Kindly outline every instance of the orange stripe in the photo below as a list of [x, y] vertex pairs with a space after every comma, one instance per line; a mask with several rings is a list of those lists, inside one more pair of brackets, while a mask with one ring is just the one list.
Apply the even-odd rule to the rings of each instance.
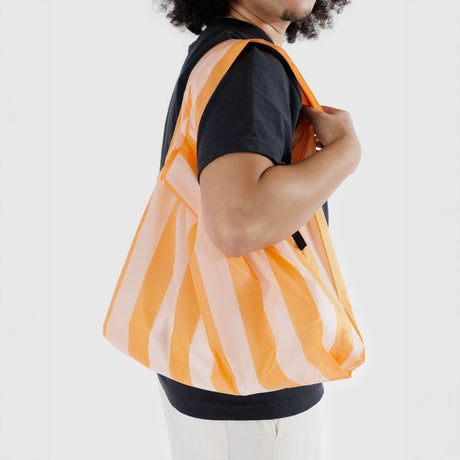
[[305, 281], [296, 267], [285, 259], [277, 248], [271, 246], [264, 249], [280, 287], [289, 315], [303, 349], [306, 359], [314, 366], [329, 380], [343, 379], [346, 374], [337, 364], [322, 344], [323, 331], [324, 327], [315, 302]]
[[133, 252], [135, 247], [142, 227], [150, 205], [154, 193], [152, 193], [146, 206], [143, 213], [142, 217], [138, 226], [133, 240], [130, 247], [128, 254], [126, 258], [114, 292], [112, 298], [103, 326], [103, 335], [106, 336], [107, 325], [112, 312], [115, 301], [122, 283]]
[[306, 119], [303, 120], [297, 129], [304, 131], [299, 141], [291, 151], [291, 164], [293, 164], [303, 160], [309, 156], [316, 152], [316, 147], [313, 134], [314, 134], [313, 127]]
[[240, 395], [234, 375], [228, 361], [225, 356], [209, 305], [197, 259], [193, 249], [195, 245], [198, 223], [195, 223], [190, 229], [188, 236], [188, 244], [191, 270], [196, 294], [199, 300], [200, 312], [202, 316], [207, 338], [211, 352], [214, 358], [214, 363], [211, 375], [211, 380], [217, 392]]
[[193, 172], [197, 178], [197, 162], [196, 145], [196, 141], [188, 132], [181, 150], [181, 155], [184, 157]]
[[131, 357], [150, 368], [149, 353], [149, 340], [152, 327], [173, 275], [176, 231], [176, 220], [180, 202], [176, 201], [172, 209], [169, 217], [148, 268], [139, 291], [134, 309], [129, 322], [129, 337], [128, 352]]
[[173, 331], [171, 338], [169, 364], [169, 370], [171, 378], [182, 383], [193, 386], [190, 370], [189, 361], [189, 355], [191, 343], [200, 317], [200, 312], [191, 275], [190, 265], [188, 265], [183, 278], [179, 291], [175, 310]]
[[234, 287], [251, 354], [258, 380], [263, 387], [272, 390], [290, 387], [299, 386], [298, 382], [290, 379], [284, 374], [276, 360], [276, 343], [263, 304], [262, 292], [258, 278], [248, 265], [244, 257], [231, 258], [227, 257], [228, 264]]
[[328, 298], [334, 307], [336, 313], [337, 323], [337, 330], [334, 342], [329, 352], [339, 366], [348, 358], [354, 347], [353, 337], [351, 325], [344, 311], [337, 303], [326, 287], [321, 277], [319, 269], [315, 259], [308, 246], [301, 250], [298, 247], [289, 237], [288, 242], [299, 261], [312, 275], [323, 292]]

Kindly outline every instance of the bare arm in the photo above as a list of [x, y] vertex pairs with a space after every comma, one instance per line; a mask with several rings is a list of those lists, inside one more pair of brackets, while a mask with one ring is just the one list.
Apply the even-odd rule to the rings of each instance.
[[207, 230], [212, 240], [224, 253], [234, 257], [271, 245], [288, 237], [313, 216], [314, 214], [348, 176], [354, 172], [359, 160], [360, 146], [354, 132], [349, 132], [350, 122], [346, 121], [345, 130], [337, 130], [333, 136], [324, 135], [321, 139], [327, 144], [322, 150], [297, 163], [286, 165], [275, 165], [266, 156], [240, 152], [223, 155], [210, 162], [202, 171], [200, 181], [202, 200]]

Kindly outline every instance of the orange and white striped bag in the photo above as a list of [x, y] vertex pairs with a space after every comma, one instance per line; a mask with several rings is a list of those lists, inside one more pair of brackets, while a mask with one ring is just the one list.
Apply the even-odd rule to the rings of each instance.
[[[196, 141], [200, 118], [211, 95], [234, 60], [249, 42], [257, 42], [271, 47], [281, 54], [293, 70], [302, 90], [303, 103], [321, 109], [310, 89], [284, 49], [263, 39], [228, 39], [211, 48], [193, 68], [186, 86], [181, 109], [164, 165], [157, 177], [154, 189], [139, 224], [121, 273], [103, 325], [103, 336], [119, 350], [152, 370], [185, 384], [207, 390], [236, 395], [245, 395], [352, 377], [351, 372], [363, 363], [365, 355], [363, 341], [350, 305], [322, 208], [292, 236], [271, 246], [236, 257], [227, 256], [213, 244], [206, 230], [197, 177]], [[304, 133], [292, 152], [292, 163], [297, 162], [316, 152], [313, 127], [306, 119], [301, 124]]]

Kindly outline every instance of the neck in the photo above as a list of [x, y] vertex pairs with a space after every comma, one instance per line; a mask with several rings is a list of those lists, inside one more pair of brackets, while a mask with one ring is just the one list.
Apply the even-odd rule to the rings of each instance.
[[264, 31], [272, 40], [277, 46], [282, 47], [285, 32], [291, 21], [277, 20], [272, 20], [259, 13], [256, 13], [246, 8], [239, 3], [235, 3], [230, 6], [227, 17], [231, 17], [251, 23]]

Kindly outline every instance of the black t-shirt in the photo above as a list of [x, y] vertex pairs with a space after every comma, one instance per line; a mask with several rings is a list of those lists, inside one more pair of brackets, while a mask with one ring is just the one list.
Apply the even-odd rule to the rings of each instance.
[[[256, 152], [270, 158], [274, 164], [290, 164], [292, 139], [302, 103], [301, 90], [291, 68], [272, 48], [254, 43], [249, 43], [235, 60], [216, 88], [204, 110], [197, 132], [197, 159], [198, 179], [203, 168], [214, 159], [226, 153], [239, 152]], [[323, 383], [301, 386], [243, 396], [226, 394], [193, 387], [173, 380], [158, 373], [158, 378], [171, 404], [182, 413], [194, 417], [217, 420], [251, 420], [279, 418], [294, 415], [309, 409], [320, 400], [324, 392]], [[163, 166], [172, 137], [189, 74], [199, 59], [212, 47], [227, 39], [261, 38], [273, 43], [272, 39], [261, 29], [251, 23], [234, 18], [220, 17], [210, 23], [190, 46], [172, 95], [165, 124], [160, 171]], [[327, 200], [322, 206], [328, 223]]]

